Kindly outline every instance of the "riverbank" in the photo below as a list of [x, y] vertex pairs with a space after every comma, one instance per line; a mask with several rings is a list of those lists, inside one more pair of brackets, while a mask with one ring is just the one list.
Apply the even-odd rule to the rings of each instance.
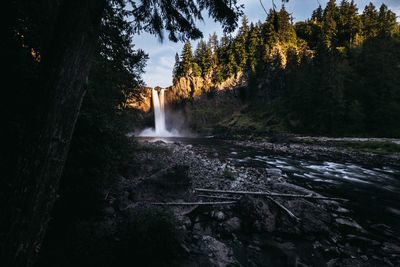
[[[154, 205], [158, 203], [228, 202], [220, 199], [205, 198], [203, 193], [194, 192], [196, 188], [289, 194], [335, 197], [341, 197], [339, 194], [319, 186], [298, 183], [295, 176], [284, 169], [263, 164], [274, 160], [280, 166], [284, 165], [282, 156], [272, 157], [273, 154], [285, 155], [291, 160], [285, 163], [288, 168], [306, 167], [307, 161], [293, 162], [296, 156], [315, 155], [319, 157], [323, 155], [332, 162], [345, 158], [330, 148], [318, 145], [310, 152], [310, 144], [286, 144], [282, 141], [268, 142], [264, 140], [224, 140], [211, 138], [177, 139], [156, 140], [141, 138], [134, 154], [128, 159], [130, 163], [124, 174], [103, 192], [103, 197], [99, 200], [101, 215], [95, 218], [76, 221], [66, 224], [45, 246], [45, 252], [39, 266], [55, 266], [53, 261], [62, 261], [64, 266], [79, 266], [86, 265], [107, 266], [129, 264], [144, 266], [365, 266], [397, 266], [400, 261], [400, 243], [398, 231], [382, 218], [378, 218], [379, 223], [367, 220], [356, 210], [361, 206], [371, 204], [371, 210], [377, 210], [370, 201], [357, 196], [346, 202], [341, 201], [275, 197], [271, 199], [245, 195], [239, 198], [235, 195], [223, 195], [233, 202], [216, 205]], [[290, 216], [281, 206], [289, 210], [299, 221]], [[310, 166], [314, 168], [317, 163], [312, 161]], [[334, 165], [333, 170], [344, 166]], [[351, 158], [362, 160], [357, 155]]]
[[[301, 199], [289, 199], [275, 198], [279, 203], [286, 207], [301, 220], [297, 223], [292, 221], [287, 214], [268, 199], [256, 198], [245, 196], [233, 206], [193, 206], [188, 208], [176, 207], [162, 207], [171, 211], [177, 219], [177, 227], [184, 237], [184, 241], [180, 244], [183, 249], [183, 261], [188, 266], [269, 266], [341, 266], [395, 266], [399, 261], [399, 244], [397, 238], [375, 237], [361, 226], [352, 216], [352, 212], [342, 203], [334, 201], [317, 201]], [[194, 195], [193, 188], [203, 188], [229, 190], [268, 191], [283, 193], [320, 195], [315, 192], [289, 182], [281, 172], [254, 167], [237, 167], [228, 160], [220, 159], [215, 151], [205, 151], [204, 148], [178, 142], [165, 143], [161, 141], [153, 142], [144, 141], [142, 151], [136, 154], [133, 160], [132, 173], [121, 182], [128, 191], [125, 207], [133, 208], [144, 203], [165, 202], [189, 202], [206, 201]], [[230, 141], [238, 145], [287, 153], [304, 155], [304, 146], [245, 141]], [[326, 148], [319, 147], [310, 152], [310, 157], [324, 155], [332, 160], [345, 157], [337, 151]], [[350, 154], [350, 158], [362, 160], [358, 155]]]
[[[273, 153], [284, 155], [290, 155], [307, 159], [316, 160], [325, 160], [339, 162], [349, 162], [382, 166], [386, 165], [400, 167], [400, 139], [378, 138], [343, 138], [321, 137], [302, 136], [290, 135], [275, 135], [272, 137], [243, 138], [239, 135], [236, 140], [228, 139], [227, 141], [233, 144], [240, 145], [245, 147], [258, 148]], [[225, 140], [225, 138], [220, 139]]]

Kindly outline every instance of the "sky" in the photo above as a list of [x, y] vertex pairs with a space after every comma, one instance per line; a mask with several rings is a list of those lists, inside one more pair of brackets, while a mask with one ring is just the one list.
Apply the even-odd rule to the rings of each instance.
[[[166, 38], [162, 43], [156, 36], [145, 33], [134, 36], [133, 41], [136, 49], [141, 48], [150, 56], [142, 78], [146, 85], [152, 87], [158, 86], [165, 87], [172, 85], [172, 71], [175, 61], [175, 53], [180, 54], [183, 46], [183, 42], [173, 43]], [[291, 0], [285, 5], [287, 11], [292, 14], [294, 21], [299, 21], [304, 20], [310, 17], [313, 10], [317, 8], [319, 3], [325, 8], [327, 0]], [[250, 22], [264, 21], [266, 17], [266, 13], [262, 8], [259, 0], [238, 0], [239, 4], [244, 4], [244, 13]], [[216, 32], [219, 37], [222, 36], [222, 28], [220, 24], [216, 23], [206, 15], [203, 15], [205, 21], [198, 21], [197, 25], [203, 33], [204, 38], [207, 40], [209, 35]], [[383, 2], [400, 17], [400, 0], [355, 0], [360, 13], [369, 2], [374, 3], [378, 8]], [[262, 0], [264, 6], [268, 11], [272, 6], [272, 0]], [[279, 8], [281, 4], [281, 0], [275, 0], [275, 5]], [[198, 40], [190, 42], [195, 49]], [[341, 1], [337, 0], [338, 4]]]

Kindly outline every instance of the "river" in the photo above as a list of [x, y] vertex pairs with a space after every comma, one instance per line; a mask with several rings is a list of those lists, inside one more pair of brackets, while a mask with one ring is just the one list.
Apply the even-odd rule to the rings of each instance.
[[212, 158], [217, 156], [220, 160], [236, 167], [254, 167], [267, 169], [268, 173], [275, 177], [282, 176], [291, 183], [307, 188], [326, 196], [345, 198], [349, 200], [344, 206], [352, 217], [367, 231], [370, 238], [382, 242], [388, 241], [396, 243], [400, 243], [400, 169], [392, 166], [372, 166], [367, 163], [363, 164], [348, 162], [336, 162], [332, 160], [327, 161], [307, 160], [298, 157], [277, 155], [260, 149], [235, 144], [211, 138], [162, 138], [166, 142], [179, 142], [191, 145], [201, 152]]

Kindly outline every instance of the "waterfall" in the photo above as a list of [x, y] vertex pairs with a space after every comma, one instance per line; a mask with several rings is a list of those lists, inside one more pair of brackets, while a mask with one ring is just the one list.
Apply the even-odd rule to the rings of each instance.
[[160, 136], [162, 136], [169, 132], [166, 129], [165, 119], [164, 98], [164, 93], [165, 89], [161, 89], [160, 92], [160, 97], [158, 94], [157, 90], [153, 89], [152, 90], [152, 98], [154, 110], [155, 126], [155, 135]]
[[171, 132], [166, 129], [165, 103], [165, 89], [160, 89], [160, 92], [159, 92], [153, 88], [152, 91], [152, 100], [154, 112], [155, 128], [156, 129], [146, 129], [140, 133], [140, 136], [157, 137], [166, 137], [179, 136], [179, 134], [174, 132]]

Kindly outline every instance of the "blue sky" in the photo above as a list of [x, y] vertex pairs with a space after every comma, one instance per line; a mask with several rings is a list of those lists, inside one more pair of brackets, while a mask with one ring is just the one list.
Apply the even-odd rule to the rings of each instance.
[[[139, 35], [134, 36], [133, 40], [135, 47], [143, 49], [149, 56], [143, 79], [147, 86], [155, 87], [156, 86], [166, 87], [172, 85], [172, 71], [175, 60], [175, 52], [180, 53], [184, 43], [175, 43], [165, 40], [161, 43], [156, 36], [143, 33]], [[326, 5], [327, 0], [291, 0], [286, 5], [286, 9], [291, 13], [295, 21], [303, 20], [310, 17], [312, 12], [318, 5], [319, 1], [323, 7]], [[259, 0], [238, 0], [239, 3], [245, 6], [244, 12], [248, 18], [250, 22], [262, 21], [267, 17], [261, 6]], [[378, 8], [383, 2], [400, 17], [400, 0], [354, 0], [361, 11], [369, 2], [373, 2]], [[222, 27], [204, 15], [204, 21], [198, 21], [197, 25], [203, 32], [205, 39], [215, 31], [219, 37], [222, 35]], [[262, 0], [267, 10], [272, 7], [272, 0]], [[275, 0], [276, 7], [280, 7], [281, 1]], [[191, 42], [194, 48], [198, 40], [196, 40]], [[341, 1], [337, 0], [338, 4]]]

